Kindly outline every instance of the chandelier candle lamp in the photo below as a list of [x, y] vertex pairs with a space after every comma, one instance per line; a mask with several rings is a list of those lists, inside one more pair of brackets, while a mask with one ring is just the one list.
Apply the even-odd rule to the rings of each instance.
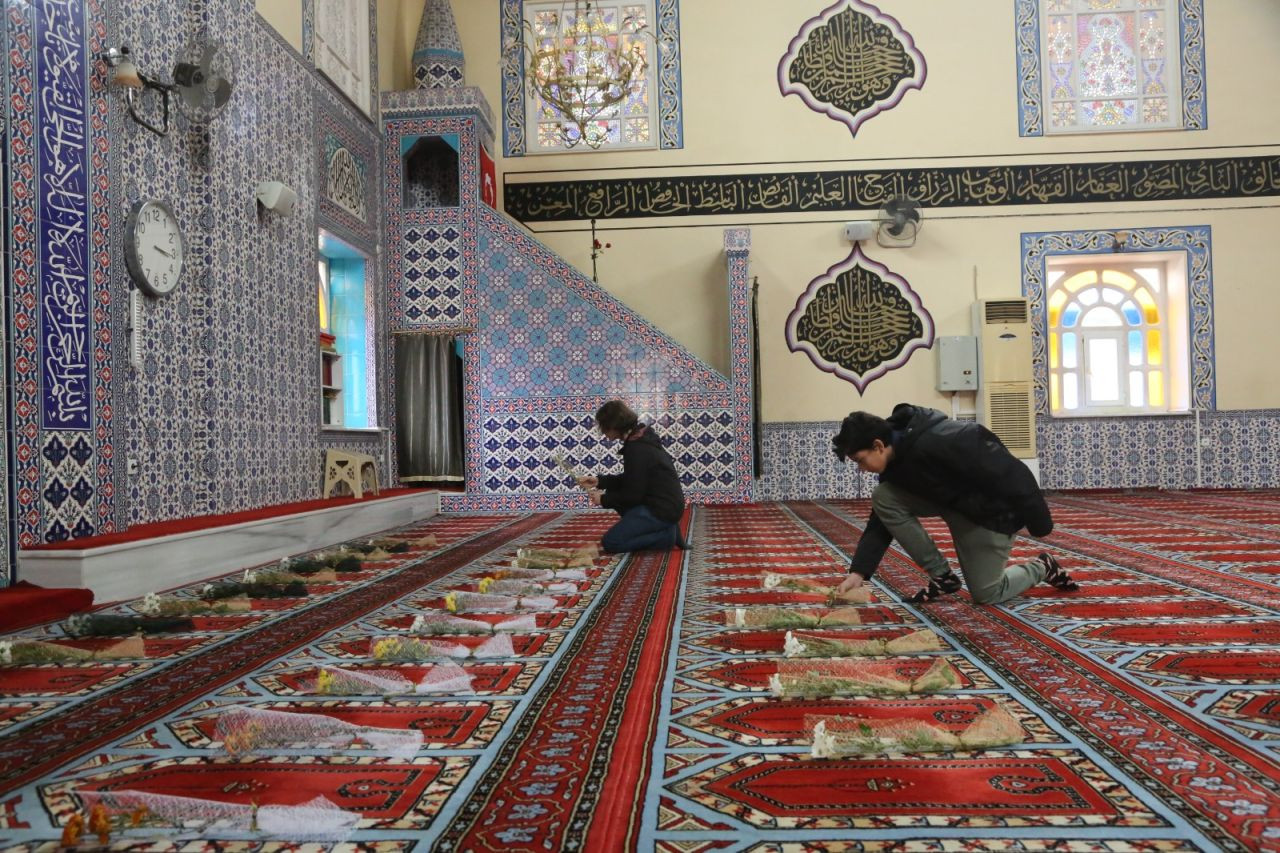
[[564, 147], [571, 148], [581, 142], [596, 150], [609, 140], [609, 121], [636, 86], [642, 85], [647, 65], [649, 31], [644, 21], [614, 8], [603, 10], [588, 0], [563, 1], [558, 12], [553, 9], [537, 10], [524, 24], [524, 43], [510, 48], [523, 50], [525, 80], [540, 109], [549, 110], [559, 117]]

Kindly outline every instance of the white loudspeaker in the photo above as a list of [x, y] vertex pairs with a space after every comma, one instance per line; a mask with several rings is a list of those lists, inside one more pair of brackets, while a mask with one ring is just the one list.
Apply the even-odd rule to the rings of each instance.
[[283, 183], [276, 181], [261, 182], [257, 188], [256, 194], [257, 202], [266, 208], [286, 217], [290, 214], [297, 200], [297, 193]]
[[844, 227], [844, 232], [845, 238], [851, 242], [858, 242], [864, 240], [870, 239], [875, 236], [876, 226], [875, 222], [864, 221], [847, 223]]

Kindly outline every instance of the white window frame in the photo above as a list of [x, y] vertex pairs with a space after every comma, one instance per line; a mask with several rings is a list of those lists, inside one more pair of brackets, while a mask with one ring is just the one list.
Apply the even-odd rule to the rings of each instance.
[[[1045, 316], [1046, 320], [1046, 364], [1049, 387], [1049, 412], [1055, 418], [1184, 414], [1190, 411], [1190, 309], [1185, 254], [1176, 252], [1138, 252], [1115, 255], [1046, 256]], [[1144, 317], [1138, 326], [1084, 326], [1084, 320], [1092, 306], [1084, 306], [1075, 325], [1065, 328], [1061, 322], [1068, 308], [1080, 302], [1080, 294], [1091, 290], [1097, 292], [1102, 305], [1102, 291], [1122, 289], [1103, 283], [1087, 285], [1068, 297], [1057, 313], [1058, 323], [1052, 322], [1054, 298], [1074, 275], [1090, 271], [1116, 270], [1144, 282], [1150, 279], [1138, 270], [1154, 270], [1158, 276], [1157, 286], [1148, 287], [1159, 313], [1159, 323], [1149, 324]], [[1090, 339], [1115, 339], [1120, 357], [1115, 379], [1121, 395], [1120, 403], [1091, 402], [1089, 344]], [[1157, 373], [1162, 377], [1164, 402], [1151, 406], [1149, 380], [1144, 386], [1142, 404], [1133, 403], [1130, 373]], [[1129, 364], [1128, 334], [1134, 331], [1141, 331], [1143, 363], [1136, 366]], [[1161, 342], [1160, 365], [1151, 365], [1146, 358], [1149, 331], [1158, 331]], [[1063, 334], [1076, 334], [1076, 366], [1067, 367]], [[1074, 374], [1077, 406], [1067, 409], [1067, 387]], [[1110, 306], [1123, 317], [1120, 304]]]
[[[1043, 133], [1049, 135], [1163, 131], [1183, 129], [1181, 24], [1179, 0], [1114, 0], [1115, 9], [1087, 9], [1088, 0], [1038, 0], [1041, 41], [1040, 45], [1043, 116]], [[1140, 57], [1135, 60], [1137, 77], [1135, 94], [1106, 100], [1137, 100], [1138, 122], [1111, 126], [1087, 124], [1082, 121], [1081, 103], [1092, 100], [1081, 95], [1079, 81], [1080, 60], [1077, 41], [1078, 22], [1081, 17], [1110, 13], [1139, 16], [1148, 12], [1163, 13], [1165, 53], [1163, 73], [1164, 93], [1147, 97], [1142, 91], [1144, 74]], [[1065, 98], [1055, 91], [1053, 68], [1055, 64], [1053, 50], [1057, 35], [1063, 32], [1061, 24], [1070, 19], [1069, 34], [1071, 40], [1073, 97]], [[1166, 101], [1164, 121], [1148, 123], [1142, 119], [1145, 105], [1158, 96]], [[1059, 106], [1069, 101], [1074, 105], [1075, 120], [1071, 125], [1059, 126], [1055, 119]], [[1136, 40], [1141, 41], [1140, 31]]]
[[[647, 63], [644, 74], [647, 94], [649, 135], [647, 143], [626, 142], [621, 133], [618, 142], [606, 141], [597, 150], [581, 142], [567, 149], [562, 142], [545, 146], [540, 141], [539, 127], [545, 120], [539, 108], [540, 99], [526, 85], [523, 97], [525, 116], [525, 155], [568, 153], [590, 153], [598, 151], [631, 150], [657, 150], [660, 142], [657, 71], [659, 60], [657, 44], [653, 38], [645, 38]], [[525, 33], [536, 33], [535, 19], [538, 12], [553, 11], [559, 13], [573, 10], [573, 0], [523, 0], [522, 11]], [[592, 7], [616, 8], [620, 20], [621, 8], [628, 6], [645, 6], [646, 32], [651, 34], [656, 30], [657, 0], [592, 0]]]
[[369, 8], [365, 0], [315, 0], [314, 13], [313, 55], [315, 67], [334, 83], [336, 87], [367, 115], [372, 115], [371, 94], [371, 69], [369, 18]]

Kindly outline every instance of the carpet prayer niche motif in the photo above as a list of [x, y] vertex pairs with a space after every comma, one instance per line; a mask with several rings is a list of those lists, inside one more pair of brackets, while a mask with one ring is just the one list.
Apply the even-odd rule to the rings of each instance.
[[[1248, 851], [1280, 849], [1280, 579], [1280, 492], [1055, 496], [1050, 500], [1058, 527], [1045, 541], [1019, 540], [1015, 560], [1049, 548], [1082, 585], [1070, 594], [1041, 585], [1002, 607], [977, 607], [963, 591], [922, 606], [904, 602], [922, 583], [920, 570], [893, 550], [863, 595], [835, 594], [870, 507], [862, 500], [695, 507], [683, 522], [692, 550], [571, 559], [571, 548], [598, 538], [612, 518], [601, 512], [440, 516], [341, 551], [213, 584], [251, 595], [210, 601], [203, 585], [105, 608], [92, 624], [146, 626], [141, 636], [96, 636], [81, 623], [47, 624], [0, 640], [0, 848], [34, 852], [79, 838], [73, 848], [253, 850], [294, 841], [319, 849], [586, 850], [885, 850]], [[940, 524], [925, 521], [951, 559], [955, 556]], [[155, 612], [185, 613], [162, 627]]]

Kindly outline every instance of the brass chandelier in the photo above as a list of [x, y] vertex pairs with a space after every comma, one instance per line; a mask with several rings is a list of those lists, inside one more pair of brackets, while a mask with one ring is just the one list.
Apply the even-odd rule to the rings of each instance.
[[558, 13], [541, 12], [536, 27], [525, 20], [525, 78], [531, 94], [558, 115], [563, 146], [570, 148], [581, 142], [596, 150], [609, 139], [605, 121], [613, 117], [615, 109], [643, 82], [647, 61], [643, 38], [647, 33], [644, 23], [630, 16], [613, 23], [588, 0], [564, 0]]

